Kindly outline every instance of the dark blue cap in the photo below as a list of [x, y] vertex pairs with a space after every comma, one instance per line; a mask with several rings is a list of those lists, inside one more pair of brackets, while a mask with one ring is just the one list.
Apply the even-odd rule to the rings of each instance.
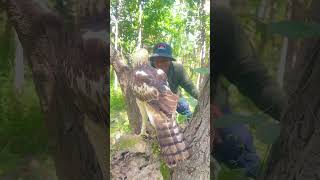
[[175, 60], [172, 55], [172, 49], [170, 45], [166, 43], [160, 43], [156, 45], [155, 44], [153, 51], [153, 53], [150, 58], [151, 61], [158, 57], [163, 57], [167, 58], [172, 61], [176, 61]]

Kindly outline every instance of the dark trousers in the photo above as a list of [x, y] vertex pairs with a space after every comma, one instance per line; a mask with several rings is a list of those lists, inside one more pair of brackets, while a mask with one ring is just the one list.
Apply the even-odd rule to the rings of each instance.
[[214, 147], [214, 156], [218, 162], [226, 164], [230, 168], [243, 168], [247, 176], [254, 177], [258, 176], [260, 164], [260, 159], [255, 150], [252, 136], [246, 125], [237, 125], [232, 127], [226, 128], [221, 128], [217, 130], [219, 134], [221, 139], [220, 143], [216, 143]]
[[181, 96], [178, 102], [176, 111], [180, 114], [186, 116], [187, 116], [188, 120], [190, 117], [191, 119], [192, 113], [190, 109], [189, 105], [186, 99], [182, 97]]
[[[243, 168], [247, 176], [254, 178], [257, 178], [260, 168], [260, 159], [256, 152], [253, 141], [253, 137], [246, 124], [239, 124], [241, 125], [236, 125], [226, 128], [216, 128], [216, 132], [219, 137], [220, 141], [215, 141], [214, 150], [214, 156], [219, 163], [223, 163], [230, 168]], [[231, 112], [229, 111], [223, 111], [224, 114]]]

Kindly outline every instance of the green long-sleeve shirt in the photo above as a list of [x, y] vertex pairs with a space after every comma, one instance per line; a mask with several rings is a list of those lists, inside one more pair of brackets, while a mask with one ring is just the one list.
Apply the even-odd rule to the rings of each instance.
[[188, 93], [193, 97], [196, 99], [198, 99], [199, 93], [198, 91], [191, 80], [188, 76], [184, 69], [183, 65], [178, 63], [172, 62], [169, 68], [168, 77], [168, 81], [170, 88], [174, 93], [178, 93], [178, 90], [179, 86], [181, 87]]
[[[278, 120], [280, 119], [280, 115], [285, 103], [285, 94], [279, 86], [269, 75], [266, 68], [259, 62], [247, 37], [234, 17], [228, 9], [217, 7], [213, 7], [213, 19], [211, 32], [213, 33], [213, 61], [211, 70], [216, 81], [220, 75], [224, 76], [232, 83], [237, 86], [237, 87], [242, 94], [248, 97], [255, 103], [258, 108], [265, 111], [274, 118]], [[214, 94], [210, 95], [214, 97]]]

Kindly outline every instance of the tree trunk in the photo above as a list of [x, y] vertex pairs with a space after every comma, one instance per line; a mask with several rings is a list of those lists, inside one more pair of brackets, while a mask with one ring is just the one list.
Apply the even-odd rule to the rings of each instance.
[[262, 19], [260, 20], [264, 20], [266, 18], [268, 7], [269, 9], [268, 4], [269, 6], [269, 0], [261, 0], [260, 3], [260, 4], [257, 11], [257, 18]]
[[[117, 0], [116, 2], [115, 15], [115, 36], [114, 40], [115, 44], [115, 50], [118, 50], [118, 44], [119, 34], [118, 23], [119, 25], [118, 18], [118, 12], [121, 12], [121, 0]], [[118, 79], [116, 73], [114, 73], [114, 90], [116, 91], [118, 88]]]
[[[303, 179], [314, 180], [319, 179], [320, 175], [320, 145], [319, 140], [320, 136], [319, 132], [320, 124], [318, 118], [320, 115], [320, 99], [319, 95], [320, 89], [319, 83], [320, 79], [320, 38], [308, 39], [299, 41], [300, 50], [295, 49], [294, 51], [291, 50], [288, 59], [294, 57], [296, 62], [295, 63], [300, 65], [288, 70], [286, 76], [290, 76], [290, 82], [288, 82], [287, 87], [290, 87], [289, 102], [287, 107], [281, 119], [281, 132], [279, 142], [270, 158], [267, 171], [260, 179], [267, 180], [280, 180], [284, 179], [291, 180], [305, 180]], [[309, 21], [320, 23], [320, 14], [318, 10], [320, 7], [320, 1], [313, 1], [311, 7], [312, 9], [309, 17], [303, 17]], [[298, 1], [294, 1], [293, 7], [294, 5], [293, 13], [298, 13], [296, 10], [300, 11], [305, 3]], [[298, 78], [295, 81], [292, 77]], [[298, 2], [303, 4], [297, 4]]]
[[[281, 51], [280, 57], [280, 61], [278, 66], [277, 77], [277, 82], [278, 82], [280, 87], [283, 88], [284, 86], [284, 80], [285, 72], [288, 56], [289, 39], [286, 37], [283, 38], [283, 39]], [[289, 19], [292, 12], [291, 11], [290, 5], [291, 4], [287, 3], [285, 12], [286, 14], [286, 18], [288, 18]], [[273, 20], [272, 18], [271, 20]]]
[[20, 95], [21, 94], [23, 90], [24, 80], [24, 55], [22, 47], [20, 42], [16, 33], [14, 34], [15, 38], [15, 42], [16, 46], [15, 53], [15, 65], [14, 63], [15, 69], [15, 74], [14, 81], [15, 89], [18, 95]]
[[143, 24], [142, 26], [143, 11], [143, 1], [141, 0], [139, 2], [139, 25], [138, 36], [137, 49], [142, 48], [142, 28]]
[[41, 109], [43, 113], [48, 134], [50, 149], [54, 157], [57, 175], [60, 180], [93, 180], [108, 179], [108, 164], [107, 147], [108, 143], [107, 134], [107, 130], [108, 101], [109, 67], [106, 60], [109, 54], [106, 51], [107, 44], [100, 40], [96, 39], [83, 40], [80, 34], [80, 30], [67, 30], [61, 18], [54, 13], [31, 0], [26, 1], [22, 0], [8, 0], [7, 5], [7, 10], [9, 18], [15, 28], [27, 58], [28, 63], [31, 68], [36, 89], [41, 105]]
[[138, 107], [136, 103], [136, 100], [131, 90], [128, 86], [131, 69], [124, 61], [121, 57], [120, 53], [111, 46], [110, 49], [110, 62], [114, 69], [118, 78], [120, 86], [126, 102], [127, 103], [126, 108], [130, 125], [134, 132], [134, 133], [138, 134], [140, 133], [141, 123], [141, 115], [140, 115]]
[[280, 87], [283, 87], [284, 81], [283, 83], [284, 77], [285, 67], [286, 63], [288, 46], [288, 38], [286, 37], [284, 38], [283, 39], [283, 43], [281, 51], [280, 60], [278, 67], [277, 77], [277, 81], [278, 81]]
[[[296, 85], [298, 84], [297, 80], [299, 76], [301, 76], [300, 72], [301, 68], [300, 66], [303, 66], [304, 62], [304, 58], [300, 57], [301, 58], [297, 57], [303, 55], [302, 49], [303, 45], [301, 40], [297, 40], [289, 39], [288, 44], [287, 57], [285, 67], [284, 82], [284, 86], [285, 91], [289, 94], [293, 93], [294, 90]], [[307, 13], [305, 8], [300, 8], [305, 6], [305, 2], [300, 2], [296, 0], [291, 0], [291, 3], [288, 3], [288, 12], [290, 9], [291, 13], [289, 19], [296, 21], [304, 21]]]
[[[206, 52], [205, 53], [206, 48], [205, 39], [206, 36], [205, 31], [205, 25], [204, 27], [205, 21], [205, 12], [204, 8], [205, 0], [201, 0], [199, 11], [200, 19], [200, 40], [199, 38], [200, 52], [199, 56], [200, 58], [200, 67], [204, 67], [205, 62], [205, 58]], [[198, 90], [200, 85], [200, 83], [201, 85], [204, 77], [201, 73], [200, 75], [199, 73], [197, 81], [197, 85], [196, 86]]]
[[204, 81], [200, 97], [196, 108], [190, 124], [188, 126], [184, 132], [185, 139], [190, 143], [191, 149], [191, 158], [179, 164], [174, 168], [171, 176], [173, 180], [178, 180], [182, 179], [187, 180], [192, 180], [197, 179], [202, 180], [206, 180], [210, 179], [210, 126], [210, 82], [209, 77], [206, 77]]

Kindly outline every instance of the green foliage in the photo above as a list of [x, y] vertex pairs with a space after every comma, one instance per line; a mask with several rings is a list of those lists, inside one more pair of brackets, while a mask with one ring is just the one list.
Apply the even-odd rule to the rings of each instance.
[[154, 156], [160, 156], [160, 151], [161, 153], [160, 149], [160, 146], [158, 142], [156, 141], [158, 140], [154, 141], [151, 142], [152, 152]]
[[288, 37], [289, 38], [304, 38], [319, 37], [320, 35], [320, 25], [318, 24], [309, 24], [301, 22], [293, 21], [282, 21], [278, 22], [275, 22], [268, 24], [268, 30], [269, 32], [277, 34]]
[[218, 176], [218, 180], [251, 180], [251, 178], [247, 177], [244, 173], [243, 169], [230, 169], [224, 165], [222, 163], [221, 167], [221, 171], [220, 169]]
[[40, 104], [34, 88], [32, 82], [28, 82], [24, 90], [24, 93], [18, 98], [14, 92], [11, 81], [13, 82], [11, 78], [2, 78], [0, 83], [3, 85], [0, 89], [0, 160], [0, 171], [5, 172], [15, 167], [16, 163], [25, 156], [30, 155], [43, 154], [48, 152], [47, 133], [45, 130], [43, 118], [40, 108]]
[[114, 147], [113, 146], [117, 139], [123, 135], [131, 132], [131, 128], [129, 122], [126, 111], [126, 104], [119, 85], [116, 89], [114, 86], [114, 73], [111, 73], [110, 82], [110, 127], [111, 149], [112, 149], [116, 148]]
[[111, 143], [113, 144], [116, 140], [116, 139], [120, 137], [124, 134], [127, 134], [131, 132], [132, 131], [128, 120], [127, 115], [125, 110], [121, 110], [123, 111], [113, 111], [110, 115], [111, 119], [110, 117], [111, 122], [110, 133]]
[[263, 36], [267, 36], [268, 34], [267, 33], [280, 35], [286, 37], [293, 39], [319, 37], [320, 35], [320, 25], [317, 23], [308, 23], [297, 21], [288, 20], [278, 21], [268, 23], [264, 22], [259, 19], [254, 19], [256, 18], [251, 17], [256, 24], [256, 31], [262, 35]]
[[209, 74], [209, 68], [197, 68], [192, 71], [194, 71], [201, 74]]
[[225, 128], [230, 127], [234, 125], [241, 124], [251, 124], [255, 123], [259, 120], [262, 120], [258, 117], [260, 116], [247, 116], [235, 113], [231, 113], [233, 114], [228, 114], [218, 118], [215, 121], [215, 127], [218, 128]]
[[179, 114], [177, 116], [177, 123], [180, 124], [186, 123], [187, 119], [187, 116]]
[[122, 95], [120, 87], [117, 88], [119, 89], [114, 90], [113, 86], [114, 85], [110, 86], [110, 97], [113, 97], [111, 98], [110, 99], [110, 104], [112, 104], [112, 106], [110, 106], [110, 110], [113, 112], [118, 111], [125, 110], [126, 105], [125, 102], [123, 95]]
[[160, 171], [163, 177], [163, 180], [170, 180], [170, 174], [171, 170], [170, 169], [162, 159], [160, 163]]
[[9, 172], [11, 170], [15, 167], [16, 167], [18, 163], [21, 158], [21, 156], [15, 153], [10, 152], [9, 150], [4, 147], [1, 151], [0, 156], [0, 163], [1, 161], [0, 170], [0, 176], [4, 174], [5, 173]]
[[38, 156], [47, 155], [48, 151], [47, 134], [46, 129], [45, 131], [43, 116], [40, 107], [40, 103], [35, 91], [35, 88], [32, 81], [29, 69], [26, 69], [25, 82], [22, 93], [17, 95], [14, 86], [13, 70], [14, 64], [13, 59], [15, 51], [14, 35], [12, 27], [7, 22], [6, 17], [2, 17], [4, 21], [0, 21], [0, 60], [1, 58], [0, 67], [0, 176], [15, 168], [21, 160], [27, 156]]
[[259, 125], [255, 127], [257, 127], [257, 131], [256, 135], [263, 143], [268, 144], [273, 144], [278, 137], [279, 137], [280, 133], [280, 125], [275, 123], [269, 122], [265, 122], [263, 123], [259, 123]]
[[[113, 42], [118, 41], [118, 48], [122, 50], [123, 53], [128, 55], [132, 53], [138, 44], [138, 37], [140, 26], [142, 30], [142, 44], [148, 46], [150, 51], [155, 44], [161, 42], [167, 42], [171, 44], [173, 48], [173, 54], [176, 59], [187, 66], [196, 67], [203, 67], [208, 64], [210, 43], [209, 16], [209, 12], [206, 11], [206, 8], [200, 8], [201, 4], [201, 1], [190, 1], [190, 2], [167, 0], [155, 1], [157, 0], [139, 1], [122, 0], [120, 4], [118, 0], [111, 0], [111, 28], [112, 26], [111, 39]], [[200, 51], [202, 47], [205, 47], [205, 60], [203, 64], [200, 63]], [[139, 4], [142, 4], [142, 14], [141, 25], [139, 21]], [[116, 25], [118, 25], [118, 34], [116, 34]]]
[[4, 19], [3, 20], [2, 23], [0, 20], [0, 78], [3, 77], [8, 77], [9, 73], [13, 66], [13, 63], [9, 60], [12, 60], [14, 56], [14, 40], [13, 35], [12, 26], [8, 23], [7, 18], [4, 14], [0, 14], [0, 18]]

